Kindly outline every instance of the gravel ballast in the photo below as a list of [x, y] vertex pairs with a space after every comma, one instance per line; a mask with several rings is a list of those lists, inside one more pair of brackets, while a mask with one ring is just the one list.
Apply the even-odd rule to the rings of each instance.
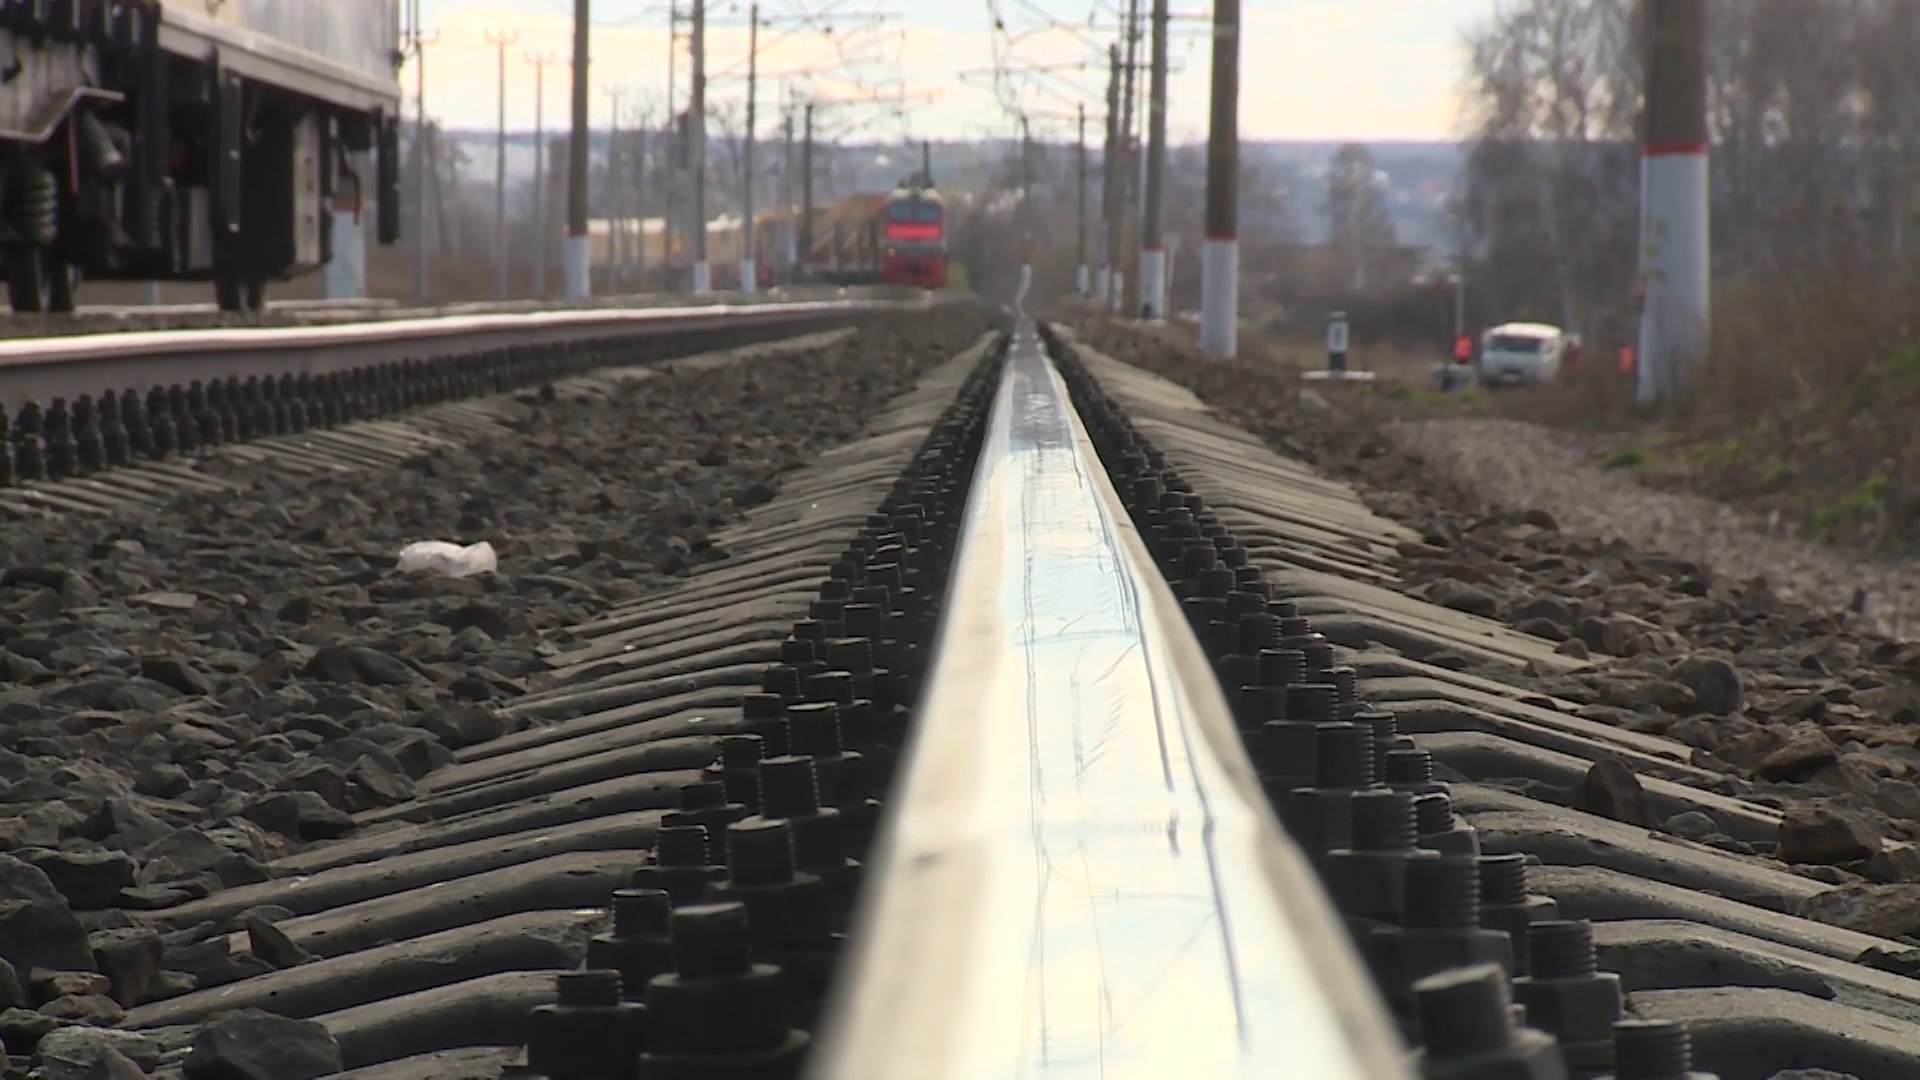
[[[1587, 663], [1565, 675], [1476, 666], [1462, 656], [1434, 661], [1549, 694], [1590, 720], [1670, 737], [1693, 748], [1693, 764], [1717, 773], [1714, 790], [1787, 812], [1776, 843], [1736, 839], [1709, 815], [1696, 812], [1642, 823], [1687, 840], [1777, 861], [1796, 872], [1840, 888], [1808, 916], [1920, 942], [1920, 856], [1887, 840], [1920, 840], [1920, 646], [1890, 638], [1856, 611], [1796, 603], [1762, 576], [1732, 577], [1685, 541], [1668, 548], [1636, 545], [1589, 517], [1562, 519], [1561, 508], [1499, 500], [1395, 438], [1369, 412], [1343, 404], [1340, 389], [1306, 390], [1292, 371], [1256, 362], [1207, 360], [1175, 336], [1094, 323], [1084, 330], [1096, 348], [1186, 386], [1222, 416], [1285, 454], [1353, 484], [1373, 510], [1418, 530], [1422, 540], [1400, 545], [1397, 567], [1405, 592], [1431, 602], [1503, 622]], [[1529, 782], [1525, 793], [1582, 807], [1583, 793]]]
[[[866, 417], [989, 328], [981, 310], [950, 308], [877, 320], [824, 346], [668, 363], [647, 377], [562, 384], [515, 398], [506, 435], [317, 483], [228, 457], [203, 464], [243, 487], [229, 498], [181, 498], [160, 514], [108, 522], [79, 519], [0, 525], [0, 853], [0, 1037], [17, 1059], [56, 1026], [113, 1023], [124, 1008], [214, 984], [306, 959], [261, 910], [218, 930], [247, 932], [256, 947], [232, 956], [211, 932], [158, 934], [137, 913], [268, 878], [273, 858], [354, 831], [353, 813], [407, 801], [415, 781], [462, 747], [496, 738], [520, 724], [498, 708], [544, 668], [565, 630], [728, 555], [710, 537], [776, 493], [781, 474], [858, 434]], [[499, 555], [498, 573], [465, 578], [396, 570], [398, 551], [417, 540], [488, 541]], [[75, 1052], [97, 1076], [124, 1074], [104, 1045]]]

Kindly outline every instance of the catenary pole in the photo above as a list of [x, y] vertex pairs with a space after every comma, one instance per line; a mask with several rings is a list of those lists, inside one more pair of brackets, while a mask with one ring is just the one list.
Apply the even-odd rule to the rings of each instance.
[[530, 53], [527, 58], [535, 72], [535, 170], [534, 199], [535, 205], [532, 279], [534, 297], [544, 298], [546, 294], [546, 273], [549, 254], [547, 164], [547, 153], [544, 124], [544, 69], [556, 60], [551, 53]]
[[707, 86], [705, 44], [706, 12], [705, 0], [693, 0], [691, 18], [692, 87], [690, 104], [692, 185], [693, 189], [691, 222], [693, 259], [693, 294], [702, 296], [711, 290], [710, 271], [707, 258], [706, 167], [706, 123], [705, 102]]
[[589, 64], [590, 0], [574, 0], [574, 30], [572, 48], [570, 137], [568, 147], [568, 232], [564, 263], [566, 299], [573, 302], [585, 301], [590, 295], [588, 218], [589, 126]]
[[508, 47], [517, 42], [519, 35], [517, 30], [495, 31], [485, 31], [485, 41], [497, 47], [497, 104], [496, 183], [493, 237], [493, 254], [495, 273], [495, 300], [505, 300], [507, 291], [507, 252], [505, 195], [506, 191], [506, 55]]
[[750, 7], [749, 44], [744, 154], [742, 242], [740, 265], [740, 290], [744, 293], [755, 293], [757, 286], [757, 252], [755, 248], [755, 204], [754, 193], [756, 178], [755, 155], [756, 142], [757, 48], [759, 21], [759, 4], [754, 2]]
[[1233, 357], [1237, 344], [1237, 209], [1239, 154], [1237, 124], [1239, 86], [1240, 0], [1214, 0], [1210, 113], [1205, 204], [1205, 235], [1202, 264], [1202, 314], [1199, 340], [1203, 352], [1218, 357]]
[[1167, 278], [1166, 252], [1163, 233], [1163, 195], [1167, 148], [1168, 0], [1152, 0], [1148, 139], [1140, 264], [1141, 314], [1148, 321], [1157, 321], [1165, 318]]
[[1138, 162], [1134, 129], [1138, 43], [1139, 0], [1129, 0], [1124, 25], [1124, 62], [1122, 68], [1122, 112], [1120, 142], [1121, 171], [1119, 181], [1120, 207], [1122, 230], [1120, 292], [1115, 298], [1115, 311], [1137, 311], [1138, 282], [1136, 250], [1131, 244], [1138, 191]]
[[1106, 104], [1105, 139], [1102, 166], [1102, 195], [1103, 237], [1101, 266], [1095, 297], [1101, 305], [1111, 308], [1117, 295], [1118, 254], [1121, 241], [1119, 179], [1121, 171], [1120, 156], [1120, 54], [1117, 46], [1109, 46], [1109, 79]]
[[1076, 295], [1084, 297], [1089, 293], [1089, 267], [1087, 251], [1087, 178], [1086, 117], [1085, 104], [1077, 104], [1076, 181], [1076, 256], [1075, 287]]
[[1674, 395], [1684, 383], [1685, 367], [1698, 359], [1707, 346], [1710, 314], [1709, 177], [1706, 54], [1706, 0], [1643, 0], [1646, 32], [1645, 117], [1642, 170], [1642, 298], [1636, 383], [1640, 402], [1651, 403]]

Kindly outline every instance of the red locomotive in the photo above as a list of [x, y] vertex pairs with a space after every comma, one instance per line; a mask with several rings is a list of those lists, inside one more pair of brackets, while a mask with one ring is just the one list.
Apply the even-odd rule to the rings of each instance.
[[918, 178], [893, 190], [884, 206], [884, 249], [881, 264], [881, 278], [887, 284], [939, 289], [946, 284], [945, 200], [927, 179]]

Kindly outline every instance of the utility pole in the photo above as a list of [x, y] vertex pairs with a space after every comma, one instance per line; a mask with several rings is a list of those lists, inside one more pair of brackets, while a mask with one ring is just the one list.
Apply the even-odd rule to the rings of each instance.
[[406, 51], [413, 57], [416, 67], [416, 135], [414, 148], [417, 210], [414, 242], [415, 252], [415, 301], [423, 306], [428, 300], [428, 244], [427, 237], [428, 205], [428, 178], [431, 161], [427, 152], [427, 121], [425, 104], [424, 55], [426, 46], [437, 42], [438, 34], [424, 35], [420, 0], [410, 0], [409, 33], [405, 43]]
[[1087, 254], [1087, 180], [1086, 117], [1084, 103], [1077, 105], [1076, 177], [1077, 181], [1076, 249], [1075, 294], [1082, 297], [1088, 296], [1089, 280], [1089, 268]]
[[1021, 198], [1020, 209], [1022, 221], [1023, 243], [1019, 276], [1014, 302], [1014, 310], [1021, 319], [1025, 317], [1024, 302], [1031, 287], [1033, 250], [1033, 222], [1031, 209], [1032, 173], [1031, 134], [1029, 118], [1023, 113], [1020, 117], [1021, 131]]
[[611, 106], [607, 162], [607, 192], [606, 196], [608, 236], [607, 259], [607, 292], [614, 295], [619, 292], [618, 279], [623, 275], [626, 263], [625, 192], [622, 182], [621, 153], [619, 146], [619, 130], [620, 102], [625, 89], [618, 87], [603, 87], [603, 92], [609, 96]]
[[695, 295], [705, 295], [711, 290], [710, 271], [707, 260], [706, 169], [706, 126], [705, 105], [706, 83], [705, 32], [706, 0], [692, 0], [691, 32], [692, 84], [690, 108], [691, 138], [691, 162], [693, 189], [692, 209], [693, 275], [692, 290]]
[[589, 128], [589, 72], [590, 0], [574, 0], [573, 60], [571, 70], [571, 110], [568, 172], [568, 235], [564, 266], [566, 299], [572, 302], [583, 302], [590, 296], [588, 217]]
[[534, 227], [533, 293], [535, 297], [544, 299], [546, 295], [545, 286], [549, 250], [548, 213], [548, 197], [546, 171], [547, 150], [544, 134], [544, 68], [557, 60], [553, 53], [528, 53], [527, 60], [534, 67], [536, 78], [535, 114], [536, 140], [536, 171], [534, 191], [535, 206]]
[[1106, 131], [1102, 167], [1103, 186], [1101, 207], [1103, 218], [1102, 262], [1095, 297], [1102, 305], [1111, 309], [1117, 295], [1116, 281], [1117, 261], [1120, 248], [1119, 186], [1120, 168], [1119, 164], [1120, 54], [1117, 46], [1109, 46], [1110, 75], [1107, 94]]
[[810, 101], [804, 105], [804, 132], [801, 167], [803, 208], [799, 226], [799, 251], [797, 259], [799, 266], [804, 269], [811, 257], [813, 242], [812, 234], [814, 201], [813, 196], [814, 169], [813, 162], [814, 139], [813, 134], [814, 103]]
[[1234, 357], [1237, 345], [1237, 204], [1239, 160], [1237, 126], [1240, 38], [1240, 0], [1214, 0], [1210, 115], [1205, 206], [1205, 236], [1202, 265], [1202, 313], [1199, 340], [1203, 352], [1216, 357]]
[[506, 79], [505, 68], [507, 48], [518, 41], [518, 30], [499, 31], [485, 31], [485, 40], [498, 49], [498, 118], [496, 152], [496, 190], [493, 247], [495, 270], [495, 300], [505, 300], [507, 291], [507, 251], [505, 209], [506, 171]]
[[749, 46], [744, 156], [742, 241], [740, 267], [740, 292], [750, 294], [756, 292], [755, 209], [754, 191], [756, 178], [755, 166], [757, 63], [757, 35], [759, 23], [759, 4], [750, 4]]
[[783, 151], [780, 182], [780, 201], [787, 227], [784, 231], [785, 250], [783, 254], [786, 262], [784, 280], [790, 284], [794, 281], [797, 244], [797, 221], [795, 221], [792, 182], [795, 133], [792, 111], [789, 104], [783, 111]]
[[663, 291], [671, 291], [679, 196], [680, 143], [676, 108], [677, 90], [678, 27], [681, 20], [680, 8], [676, 0], [669, 4], [669, 53], [667, 69], [666, 115], [664, 129], [668, 139], [665, 167], [666, 176], [663, 195], [663, 268], [662, 283]]
[[1163, 194], [1167, 136], [1168, 0], [1152, 0], [1151, 63], [1145, 203], [1143, 218], [1140, 280], [1142, 317], [1149, 321], [1163, 321], [1166, 311], [1166, 254], [1163, 235]]
[[1136, 207], [1138, 162], [1134, 150], [1134, 115], [1138, 42], [1139, 0], [1128, 0], [1124, 29], [1125, 58], [1122, 70], [1123, 83], [1120, 158], [1123, 166], [1120, 175], [1120, 205], [1123, 243], [1116, 250], [1122, 260], [1121, 289], [1115, 298], [1114, 311], [1137, 310], [1138, 279], [1133, 269], [1135, 250], [1127, 241], [1132, 233], [1133, 215]]
[[1697, 360], [1707, 346], [1710, 311], [1709, 211], [1705, 0], [1643, 0], [1647, 39], [1642, 186], [1641, 289], [1642, 293], [1637, 370], [1638, 399], [1649, 404], [1677, 393], [1686, 379], [1684, 368]]
[[1021, 133], [1021, 221], [1024, 249], [1022, 259], [1023, 263], [1031, 263], [1034, 231], [1031, 203], [1033, 180], [1031, 131], [1029, 118], [1023, 113], [1020, 117]]
[[631, 134], [634, 144], [634, 200], [636, 223], [636, 242], [634, 264], [634, 285], [636, 292], [646, 292], [648, 262], [647, 247], [647, 192], [646, 183], [648, 152], [648, 129], [651, 118], [650, 113], [640, 117]]

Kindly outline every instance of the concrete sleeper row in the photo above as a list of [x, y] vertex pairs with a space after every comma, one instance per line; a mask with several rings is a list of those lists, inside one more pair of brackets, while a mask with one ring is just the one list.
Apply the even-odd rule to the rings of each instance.
[[888, 494], [830, 568], [808, 610], [780, 645], [780, 660], [762, 670], [759, 690], [744, 696], [735, 732], [720, 737], [720, 756], [662, 820], [651, 857], [611, 899], [613, 929], [591, 941], [582, 970], [558, 973], [556, 1003], [537, 1007], [529, 1018], [526, 1061], [504, 1074], [522, 1080], [792, 1080], [802, 1068], [846, 935], [864, 863], [909, 725], [941, 610], [940, 600], [1006, 350], [1003, 339], [968, 377]]
[[1590, 922], [1560, 919], [1554, 900], [1529, 892], [1527, 855], [1481, 853], [1475, 831], [1454, 813], [1446, 785], [1435, 781], [1431, 756], [1397, 731], [1394, 716], [1362, 699], [1355, 670], [1337, 664], [1333, 647], [1288, 600], [1276, 599], [1246, 550], [1158, 449], [1135, 428], [1073, 354], [1071, 345], [1047, 333], [1052, 353], [1101, 460], [1183, 608], [1226, 693], [1250, 760], [1282, 826], [1310, 859], [1423, 1075], [1431, 1080], [1546, 1080], [1611, 1077], [1621, 1080], [1707, 1080], [1709, 1074], [1693, 1071], [1689, 1035], [1682, 1023], [1627, 1018], [1619, 975], [1598, 970]]
[[424, 407], [536, 387], [612, 364], [634, 364], [742, 346], [799, 332], [792, 324], [624, 333], [583, 341], [493, 347], [318, 373], [286, 371], [169, 383], [163, 374], [143, 391], [127, 388], [21, 405], [11, 417], [0, 410], [0, 486], [70, 479], [142, 461], [159, 461], [263, 437], [291, 435], [393, 416]]

